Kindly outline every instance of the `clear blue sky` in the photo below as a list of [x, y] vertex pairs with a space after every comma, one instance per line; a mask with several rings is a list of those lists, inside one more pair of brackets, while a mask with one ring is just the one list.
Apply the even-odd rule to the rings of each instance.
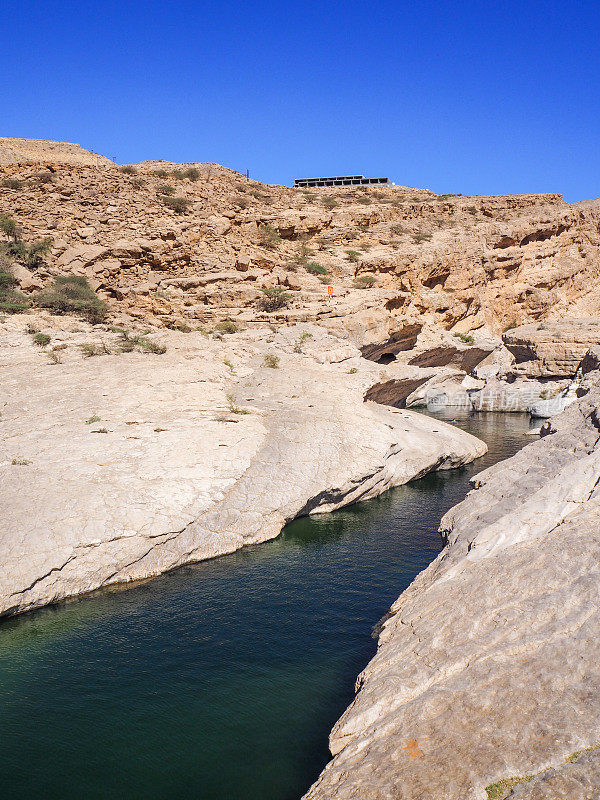
[[268, 182], [289, 183], [294, 177], [355, 173], [390, 177], [395, 183], [465, 194], [559, 191], [570, 201], [600, 196], [600, 8], [597, 1], [561, 2], [478, 0], [427, 2], [321, 0], [186, 2], [179, 0], [60, 1], [4, 0], [2, 7], [3, 36], [0, 45], [0, 135], [68, 140], [115, 158], [120, 163], [159, 158], [176, 161], [216, 161]]

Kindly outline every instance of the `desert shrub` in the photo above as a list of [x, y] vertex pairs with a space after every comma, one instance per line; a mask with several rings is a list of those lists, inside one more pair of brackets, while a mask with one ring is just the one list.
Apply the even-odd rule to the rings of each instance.
[[247, 409], [240, 408], [236, 404], [234, 395], [231, 393], [227, 393], [226, 396], [228, 407], [231, 413], [242, 415], [246, 415], [250, 413]]
[[238, 332], [239, 328], [235, 322], [231, 320], [225, 320], [215, 324], [214, 331], [226, 334], [232, 334]]
[[360, 253], [359, 251], [355, 250], [346, 250], [346, 256], [348, 261], [350, 262], [354, 262], [355, 263], [359, 261]]
[[321, 265], [316, 262], [308, 262], [305, 267], [308, 272], [312, 274], [319, 275], [329, 275], [329, 270], [325, 267]]
[[371, 204], [372, 204], [373, 201], [371, 197], [365, 196], [367, 197], [362, 197], [358, 198], [358, 202], [364, 205]]
[[414, 242], [418, 244], [426, 241], [430, 241], [432, 237], [432, 233], [416, 233], [412, 235], [412, 237]]
[[97, 356], [110, 354], [111, 352], [110, 348], [103, 342], [98, 343], [86, 343], [79, 345], [83, 356], [87, 358]]
[[122, 165], [124, 166], [119, 167], [120, 172], [130, 175], [136, 175], [137, 173], [137, 169], [135, 166], [131, 165]]
[[269, 353], [264, 355], [263, 364], [264, 366], [270, 368], [275, 369], [279, 367], [279, 357], [273, 354]]
[[300, 242], [295, 254], [292, 257], [288, 265], [290, 269], [296, 269], [300, 267], [306, 267], [308, 259], [314, 255], [314, 250], [304, 242]]
[[44, 256], [48, 254], [52, 248], [53, 244], [53, 240], [49, 237], [43, 239], [37, 240], [27, 247], [24, 256], [24, 261], [27, 266], [34, 268], [38, 266], [42, 263]]
[[262, 288], [263, 296], [259, 299], [258, 304], [259, 308], [264, 311], [270, 313], [289, 306], [293, 297], [280, 286]]
[[259, 244], [268, 249], [275, 249], [281, 242], [281, 238], [276, 229], [269, 225], [266, 224], [259, 227]]
[[100, 323], [107, 315], [107, 306], [96, 294], [89, 285], [87, 280], [84, 276], [64, 275], [57, 276], [51, 286], [38, 292], [34, 298], [37, 305], [49, 309], [57, 314], [74, 313], [78, 314], [93, 324]]
[[293, 350], [296, 353], [301, 353], [304, 342], [312, 338], [313, 334], [308, 332], [304, 332], [294, 343]]
[[358, 369], [354, 367], [349, 370], [348, 370], [347, 374], [356, 374], [358, 371]]
[[18, 179], [14, 178], [4, 178], [1, 184], [3, 188], [15, 189], [19, 189], [23, 187], [23, 182]]
[[162, 184], [157, 187], [157, 193], [161, 195], [167, 196], [171, 196], [175, 194], [175, 189], [172, 185], [168, 184]]
[[19, 291], [15, 288], [17, 283], [10, 270], [9, 264], [0, 255], [0, 312], [9, 314], [20, 313], [28, 309], [30, 304], [26, 297]]
[[171, 321], [167, 323], [167, 327], [173, 330], [177, 330], [183, 333], [188, 333], [192, 332], [192, 328], [188, 324], [182, 320], [174, 320], [176, 321]]
[[156, 177], [160, 177], [162, 178], [167, 177], [169, 173], [168, 172], [167, 170], [161, 168], [154, 171], [153, 173]]
[[47, 334], [41, 333], [43, 332], [38, 332], [33, 335], [33, 342], [37, 345], [41, 347], [45, 347], [49, 344], [51, 340], [51, 336]]
[[376, 282], [375, 276], [371, 274], [365, 274], [357, 277], [353, 282], [353, 286], [356, 288], [360, 288], [364, 289], [373, 287]]
[[135, 177], [130, 182], [132, 187], [138, 189], [144, 187], [146, 183], [144, 179], [139, 177]]
[[144, 336], [136, 337], [135, 343], [141, 351], [147, 352], [155, 354], [163, 354], [167, 352], [166, 346], [154, 341], [149, 339]]
[[137, 349], [141, 352], [146, 352], [156, 354], [164, 354], [167, 350], [166, 346], [149, 339], [145, 334], [137, 335], [132, 335], [126, 330], [119, 330], [120, 335], [119, 348], [121, 352], [131, 352]]
[[330, 196], [325, 196], [327, 197], [322, 198], [321, 202], [323, 206], [327, 209], [332, 209], [337, 207], [338, 203], [335, 198]]
[[46, 171], [44, 172], [40, 172], [35, 175], [35, 178], [39, 184], [47, 184], [53, 182], [53, 177], [52, 172]]
[[391, 233], [398, 236], [404, 234], [409, 232], [403, 227], [404, 226], [399, 225], [392, 225], [390, 229]]
[[55, 346], [50, 350], [45, 352], [46, 356], [50, 359], [51, 363], [56, 364], [62, 363], [62, 350], [65, 349], [60, 346]]
[[21, 235], [21, 230], [17, 223], [11, 218], [4, 214], [0, 214], [0, 232], [5, 236], [15, 242], [19, 240]]
[[164, 205], [178, 214], [186, 213], [191, 205], [191, 201], [187, 198], [179, 196], [163, 196], [162, 199]]
[[188, 168], [184, 173], [185, 177], [192, 181], [197, 181], [201, 175], [200, 171], [196, 168]]
[[171, 171], [171, 173], [172, 177], [179, 180], [184, 179], [185, 175], [183, 171], [179, 169], [176, 169]]
[[363, 243], [359, 245], [358, 244], [359, 249], [364, 252], [368, 252], [371, 248], [373, 246], [369, 243]]

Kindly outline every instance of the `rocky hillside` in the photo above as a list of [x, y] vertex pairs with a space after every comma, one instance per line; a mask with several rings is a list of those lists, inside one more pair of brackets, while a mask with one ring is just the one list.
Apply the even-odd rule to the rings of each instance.
[[71, 164], [94, 166], [108, 166], [114, 164], [110, 159], [84, 149], [78, 144], [56, 141], [16, 138], [0, 137], [0, 164], [22, 164], [26, 163]]
[[[228, 318], [246, 324], [264, 320], [319, 321], [333, 331], [348, 331], [359, 347], [396, 341], [400, 350], [412, 345], [423, 327], [431, 324], [463, 334], [482, 327], [496, 334], [510, 326], [548, 318], [593, 316], [599, 312], [600, 210], [595, 203], [569, 205], [558, 195], [478, 197], [449, 196], [401, 186], [302, 190], [261, 184], [215, 164], [175, 164], [157, 161], [122, 167], [71, 144], [0, 139], [0, 211], [20, 224], [25, 241], [51, 237], [53, 246], [45, 261], [29, 274], [18, 272], [27, 293], [61, 272], [85, 275], [114, 310], [170, 327], [196, 326]], [[274, 314], [260, 310], [263, 289], [279, 285], [289, 298]], [[334, 287], [334, 305], [328, 306], [326, 284]]]

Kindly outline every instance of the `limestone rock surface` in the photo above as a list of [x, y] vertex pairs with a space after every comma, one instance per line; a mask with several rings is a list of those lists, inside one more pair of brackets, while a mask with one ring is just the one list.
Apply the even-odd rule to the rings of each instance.
[[[3, 523], [0, 539], [0, 614], [15, 613], [111, 584], [145, 578], [189, 562], [216, 556], [277, 536], [284, 524], [298, 515], [328, 511], [373, 496], [432, 470], [459, 466], [485, 453], [485, 445], [471, 435], [413, 412], [391, 409], [362, 399], [367, 388], [378, 379], [379, 366], [360, 357], [359, 349], [312, 326], [289, 327], [276, 332], [265, 326], [230, 335], [158, 330], [132, 333], [127, 340], [118, 330], [40, 314], [23, 314], [0, 322], [0, 370], [0, 501]], [[36, 331], [51, 338], [47, 345], [33, 339]]]
[[541, 377], [550, 378], [573, 377], [581, 360], [591, 345], [600, 344], [600, 318], [583, 318], [524, 325], [504, 333], [503, 337], [504, 345], [516, 358], [511, 370], [520, 375], [536, 378]]
[[547, 435], [472, 479], [476, 488], [443, 518], [441, 528], [447, 547], [395, 602], [381, 632], [378, 652], [358, 679], [356, 699], [333, 729], [329, 743], [334, 757], [306, 796], [306, 800], [358, 798], [368, 800], [484, 800], [489, 796], [553, 800], [597, 797], [600, 736], [600, 662], [597, 637], [600, 621], [600, 397], [599, 372], [588, 373], [580, 399], [541, 429]]

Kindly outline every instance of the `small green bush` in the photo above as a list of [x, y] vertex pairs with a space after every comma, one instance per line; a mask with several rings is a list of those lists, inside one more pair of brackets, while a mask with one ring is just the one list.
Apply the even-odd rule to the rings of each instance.
[[293, 348], [294, 353], [302, 353], [302, 347], [305, 342], [313, 337], [313, 333], [305, 332], [295, 341]]
[[178, 196], [177, 197], [163, 196], [162, 200], [165, 206], [169, 208], [178, 214], [182, 214], [186, 213], [191, 205], [191, 201], [187, 198]]
[[322, 205], [327, 209], [331, 209], [336, 208], [338, 204], [337, 200], [334, 197], [329, 196], [322, 198]]
[[124, 166], [119, 167], [120, 172], [130, 175], [136, 175], [137, 173], [137, 169], [135, 166], [131, 165], [122, 165]]
[[38, 240], [37, 240], [27, 247], [23, 260], [28, 267], [34, 268], [39, 266], [43, 262], [43, 258], [49, 253], [53, 246], [53, 241], [50, 237]]
[[1, 184], [3, 188], [15, 189], [19, 189], [23, 187], [23, 182], [15, 178], [4, 178]]
[[[166, 346], [149, 339], [145, 334], [137, 335], [132, 335], [126, 330], [120, 330], [120, 336], [119, 347], [121, 352], [131, 352], [137, 348], [140, 352], [147, 352], [155, 354], [164, 354], [167, 350]], [[106, 352], [110, 353], [110, 349], [106, 348]], [[93, 355], [100, 354], [94, 351]]]
[[309, 273], [317, 275], [329, 275], [329, 270], [316, 262], [308, 262], [305, 268]]
[[234, 396], [232, 393], [227, 393], [226, 396], [228, 407], [231, 413], [242, 415], [246, 415], [250, 413], [247, 409], [240, 408], [236, 404]]
[[374, 275], [370, 274], [365, 274], [357, 277], [353, 282], [353, 287], [364, 289], [373, 287], [376, 283], [376, 279]]
[[146, 182], [143, 178], [137, 177], [132, 179], [130, 183], [133, 188], [139, 189], [144, 187]]
[[402, 226], [400, 225], [392, 225], [390, 229], [391, 233], [395, 235], [402, 235], [409, 232]]
[[34, 299], [38, 306], [49, 309], [57, 314], [74, 313], [78, 314], [93, 324], [103, 321], [107, 313], [107, 306], [95, 293], [89, 285], [87, 280], [84, 276], [64, 275], [56, 277], [52, 286], [37, 293]]
[[11, 218], [4, 214], [0, 213], [0, 232], [10, 239], [16, 242], [20, 239], [21, 232], [17, 223]]
[[171, 171], [171, 174], [173, 178], [180, 180], [184, 178], [185, 177], [185, 173], [181, 170], [180, 169], [176, 169]]
[[460, 340], [462, 342], [466, 344], [471, 344], [475, 341], [472, 335], [461, 333], [455, 333], [454, 336]]
[[43, 332], [39, 332], [35, 334], [32, 337], [35, 344], [41, 347], [45, 347], [49, 344], [51, 340], [51, 336], [47, 334], [41, 333]]
[[201, 175], [200, 171], [196, 168], [191, 167], [187, 169], [184, 173], [185, 177], [192, 181], [197, 181]]
[[280, 286], [261, 288], [264, 296], [260, 298], [258, 304], [260, 309], [268, 313], [276, 311], [289, 306], [293, 297]]
[[359, 251], [355, 250], [346, 250], [346, 256], [348, 261], [351, 262], [355, 263], [359, 261], [360, 253]]
[[432, 237], [432, 233], [416, 233], [412, 235], [412, 237], [414, 242], [418, 244], [426, 241], [430, 241]]
[[259, 227], [259, 244], [268, 249], [275, 249], [281, 242], [281, 238], [276, 230], [271, 225], [266, 224]]
[[231, 320], [225, 320], [220, 322], [215, 325], [214, 330], [216, 332], [227, 334], [232, 334], [238, 332], [239, 328], [235, 322]]
[[104, 355], [112, 353], [111, 352], [110, 348], [103, 342], [99, 343], [86, 343], [79, 345], [83, 356], [87, 358], [97, 356]]
[[9, 264], [0, 255], [0, 313], [12, 314], [21, 313], [28, 309], [30, 304], [26, 297], [21, 292], [16, 289], [16, 281], [10, 270]]
[[153, 174], [157, 177], [161, 177], [162, 178], [167, 177], [169, 173], [168, 172], [167, 170], [160, 168], [162, 169], [159, 169], [155, 170]]
[[159, 195], [170, 196], [174, 195], [176, 189], [172, 185], [168, 184], [164, 184], [157, 187], [157, 192]]

